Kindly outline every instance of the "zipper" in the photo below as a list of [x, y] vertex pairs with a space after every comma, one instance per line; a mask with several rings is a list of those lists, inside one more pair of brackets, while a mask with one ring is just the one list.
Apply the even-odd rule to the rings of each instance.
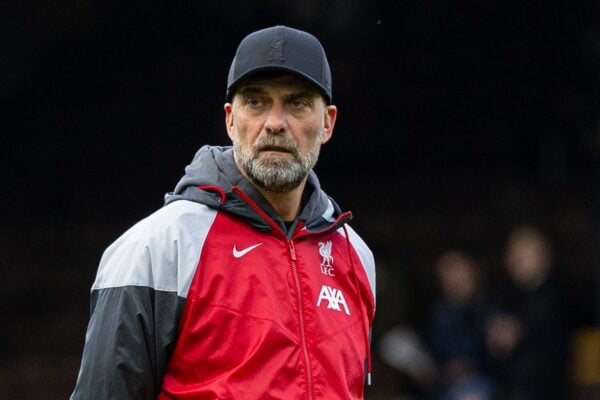
[[[287, 241], [292, 265], [292, 270], [297, 292], [298, 310], [298, 317], [300, 328], [301, 343], [306, 367], [306, 376], [309, 400], [313, 400], [313, 384], [310, 359], [306, 337], [300, 280], [298, 274], [296, 260], [296, 254], [293, 240], [288, 238], [286, 234], [272, 218], [266, 213], [245, 193], [238, 186], [232, 186], [232, 190], [236, 193], [260, 216], [269, 224], [275, 233], [282, 237]], [[352, 212], [345, 212], [339, 216], [336, 220], [326, 228], [319, 231], [312, 231], [311, 234], [319, 234], [338, 227], [352, 218]], [[367, 376], [368, 384], [371, 385], [371, 364], [370, 347], [367, 333], [366, 338], [366, 342], [368, 358]], [[294, 233], [292, 237], [297, 239], [305, 235], [300, 232], [304, 225], [302, 222], [296, 226]], [[348, 238], [348, 233], [346, 230], [346, 235]]]
[[303, 311], [301, 288], [297, 269], [295, 248], [292, 240], [288, 240], [288, 245], [290, 253], [290, 257], [292, 262], [292, 269], [297, 291], [298, 309], [298, 313], [300, 328], [301, 343], [306, 365], [306, 375], [308, 391], [308, 399], [312, 400], [313, 396], [312, 379], [311, 367], [305, 331]]

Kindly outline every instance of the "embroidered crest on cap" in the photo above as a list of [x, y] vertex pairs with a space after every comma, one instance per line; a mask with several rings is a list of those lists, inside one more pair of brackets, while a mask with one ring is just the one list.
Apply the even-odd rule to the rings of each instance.
[[271, 42], [270, 46], [271, 48], [269, 54], [268, 61], [285, 61], [284, 54], [283, 56], [284, 50], [284, 45], [287, 39], [283, 35], [280, 29], [277, 29], [274, 37]]

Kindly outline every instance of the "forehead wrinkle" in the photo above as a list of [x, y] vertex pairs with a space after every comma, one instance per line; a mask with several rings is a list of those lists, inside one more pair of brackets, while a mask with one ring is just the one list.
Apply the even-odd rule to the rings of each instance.
[[[319, 102], [319, 99], [323, 100], [323, 104], [326, 103], [318, 91], [308, 87], [300, 87], [298, 88], [291, 88], [285, 89], [281, 96], [283, 103], [288, 103], [295, 100], [301, 99], [305, 99], [309, 102], [315, 104]], [[252, 96], [270, 96], [269, 91], [259, 86], [255, 86], [249, 83], [248, 85], [239, 89], [234, 98], [239, 96], [240, 99], [246, 99]]]
[[242, 95], [242, 96], [250, 94], [265, 94], [266, 90], [256, 85], [249, 84], [239, 88], [236, 94]]

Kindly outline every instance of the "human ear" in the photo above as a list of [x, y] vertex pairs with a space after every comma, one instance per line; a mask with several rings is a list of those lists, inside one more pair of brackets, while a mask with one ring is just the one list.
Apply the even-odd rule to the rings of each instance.
[[329, 105], [325, 107], [323, 116], [324, 120], [323, 129], [323, 133], [321, 143], [323, 144], [330, 140], [331, 136], [332, 136], [337, 116], [337, 107], [333, 105]]
[[228, 102], [224, 104], [225, 117], [225, 121], [227, 132], [229, 137], [233, 140], [232, 136], [234, 131], [233, 126], [234, 126], [234, 122], [233, 107], [232, 103]]

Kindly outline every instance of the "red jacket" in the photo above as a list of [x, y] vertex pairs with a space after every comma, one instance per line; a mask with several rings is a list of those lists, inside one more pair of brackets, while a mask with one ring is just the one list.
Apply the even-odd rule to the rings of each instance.
[[[313, 194], [289, 232], [251, 186], [233, 172], [229, 149], [206, 148], [198, 154], [204, 172], [200, 177], [190, 168], [163, 209], [137, 224], [105, 252], [92, 293], [93, 309], [78, 383], [72, 398], [117, 399], [149, 398], [172, 399], [362, 399], [369, 354], [369, 334], [374, 314], [374, 269], [372, 253], [347, 223], [352, 215], [340, 213], [336, 205], [321, 192], [315, 178], [311, 177]], [[208, 157], [231, 181], [224, 185], [217, 176], [206, 179]]]

